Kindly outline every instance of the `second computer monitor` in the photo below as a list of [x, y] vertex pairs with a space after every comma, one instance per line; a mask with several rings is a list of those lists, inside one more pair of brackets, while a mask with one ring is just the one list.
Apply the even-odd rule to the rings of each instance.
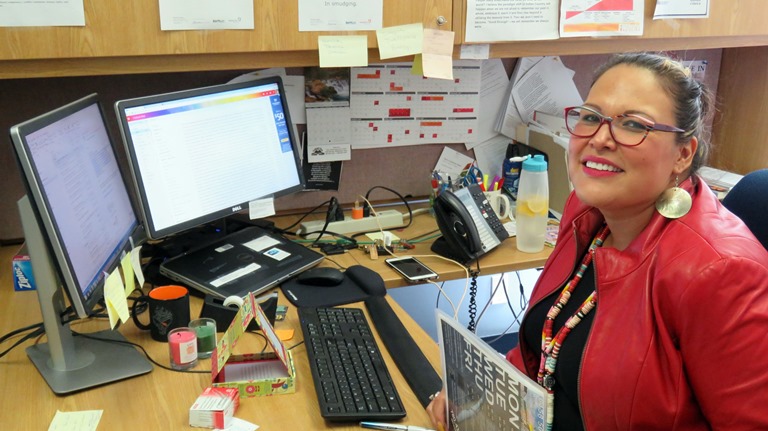
[[142, 216], [149, 238], [160, 238], [220, 219], [247, 208], [250, 201], [269, 196], [278, 196], [302, 190], [304, 186], [297, 143], [294, 137], [282, 81], [278, 76], [253, 81], [213, 86], [119, 101], [115, 105], [141, 207]]

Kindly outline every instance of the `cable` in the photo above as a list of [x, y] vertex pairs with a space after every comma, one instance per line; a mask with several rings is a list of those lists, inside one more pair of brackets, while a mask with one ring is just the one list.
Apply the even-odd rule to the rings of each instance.
[[[374, 186], [369, 189], [364, 196], [359, 196], [365, 201], [364, 212], [365, 215], [366, 209], [374, 214], [372, 215], [376, 216], [376, 212], [373, 208], [373, 206], [369, 201], [369, 197], [372, 191], [378, 188], [386, 190], [398, 196], [408, 210], [408, 223], [402, 226], [390, 228], [393, 229], [405, 229], [409, 227], [412, 223], [413, 217], [413, 211], [410, 206], [407, 200], [401, 194], [394, 190], [384, 186]], [[367, 233], [369, 232], [361, 232], [352, 236], [353, 238]], [[383, 231], [379, 222], [377, 218], [377, 224], [379, 224], [379, 231]]]
[[[499, 280], [496, 284], [492, 289], [488, 300], [477, 318], [476, 328], [479, 327], [482, 318], [485, 312], [490, 306], [495, 296], [498, 289], [502, 284], [504, 284], [506, 290], [506, 287], [504, 279], [505, 279], [503, 272]], [[505, 295], [506, 291], [505, 289]]]
[[4, 342], [8, 339], [14, 336], [23, 332], [42, 327], [43, 323], [35, 323], [12, 331], [0, 337], [0, 343]]
[[24, 342], [30, 339], [35, 338], [44, 334], [45, 333], [44, 329], [40, 323], [41, 326], [37, 328], [33, 331], [27, 334], [18, 340], [11, 346], [4, 351], [0, 353], [0, 358], [4, 357], [7, 354], [12, 350]]
[[477, 292], [477, 278], [480, 272], [479, 263], [477, 271], [470, 270], [470, 274], [472, 278], [469, 289], [470, 296], [470, 300], [468, 308], [469, 319], [468, 326], [467, 325], [468, 330], [474, 333], [476, 329], [475, 326], [475, 317], [477, 310], [476, 298]]
[[73, 335], [104, 342], [128, 345], [136, 347], [140, 349], [148, 360], [160, 368], [167, 370], [176, 372], [206, 374], [211, 374], [211, 370], [178, 370], [160, 363], [154, 360], [145, 349], [144, 347], [139, 344], [128, 341], [108, 339], [101, 338], [92, 336], [88, 334], [80, 333], [72, 331]]
[[331, 203], [330, 199], [318, 205], [307, 212], [298, 220], [296, 222], [285, 228], [275, 228], [276, 232], [283, 234], [288, 234], [295, 235], [295, 233], [289, 231], [299, 224], [308, 216], [313, 213], [320, 208]]
[[447, 300], [451, 307], [453, 312], [453, 316], [457, 316], [457, 308], [454, 304], [450, 298], [443, 289], [445, 282], [442, 282], [439, 286], [435, 281], [431, 280], [427, 280], [427, 282], [434, 285], [438, 290], [438, 295], [436, 305], [435, 307], [437, 308], [439, 304], [439, 299], [441, 294]]

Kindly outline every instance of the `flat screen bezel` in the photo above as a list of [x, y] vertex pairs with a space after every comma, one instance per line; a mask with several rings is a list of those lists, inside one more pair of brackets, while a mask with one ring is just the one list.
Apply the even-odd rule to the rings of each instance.
[[185, 99], [249, 88], [275, 84], [277, 85], [290, 139], [296, 173], [298, 178], [298, 183], [291, 187], [276, 191], [272, 196], [277, 197], [304, 190], [306, 181], [301, 166], [300, 151], [294, 132], [282, 79], [278, 76], [249, 81], [216, 85], [173, 92], [121, 100], [115, 102], [115, 109], [122, 138], [129, 161], [130, 173], [139, 199], [140, 216], [149, 238], [154, 239], [161, 239], [207, 223], [211, 223], [248, 208], [250, 202], [267, 196], [254, 196], [248, 200], [241, 202], [233, 202], [229, 205], [216, 211], [163, 228], [156, 227], [145, 187], [143, 174], [139, 164], [133, 140], [129, 131], [128, 117], [126, 111], [139, 106], [178, 101]]
[[[48, 197], [41, 184], [41, 179], [30, 152], [27, 137], [40, 130], [68, 117], [95, 105], [103, 122], [112, 153], [120, 168], [119, 159], [105, 119], [104, 112], [98, 94], [94, 93], [12, 127], [10, 133], [16, 155], [16, 160], [23, 174], [23, 181], [34, 214], [40, 227], [58, 276], [64, 285], [71, 304], [80, 318], [92, 314], [97, 303], [103, 298], [104, 278], [103, 274], [94, 282], [94, 286], [89, 295], [85, 295], [79, 281], [75, 275], [69, 251], [63, 240], [59, 226], [53, 218]], [[120, 174], [130, 201], [134, 220], [128, 232], [116, 246], [113, 252], [103, 266], [103, 271], [111, 272], [118, 266], [121, 257], [143, 241], [144, 237], [134, 202], [130, 195], [124, 172], [120, 169]]]

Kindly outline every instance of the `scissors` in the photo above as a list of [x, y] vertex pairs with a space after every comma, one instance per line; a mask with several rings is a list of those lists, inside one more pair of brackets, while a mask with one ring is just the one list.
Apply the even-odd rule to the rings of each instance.
[[472, 184], [483, 184], [483, 176], [482, 172], [478, 167], [474, 166], [470, 166], [466, 172], [462, 181], [464, 186], [468, 186]]

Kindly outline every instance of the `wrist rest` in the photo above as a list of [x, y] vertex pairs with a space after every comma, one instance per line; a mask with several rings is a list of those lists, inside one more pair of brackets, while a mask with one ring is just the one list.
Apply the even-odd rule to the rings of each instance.
[[442, 389], [442, 380], [408, 332], [384, 296], [366, 298], [365, 303], [372, 322], [397, 366], [421, 404], [425, 407], [431, 402], [430, 396]]

